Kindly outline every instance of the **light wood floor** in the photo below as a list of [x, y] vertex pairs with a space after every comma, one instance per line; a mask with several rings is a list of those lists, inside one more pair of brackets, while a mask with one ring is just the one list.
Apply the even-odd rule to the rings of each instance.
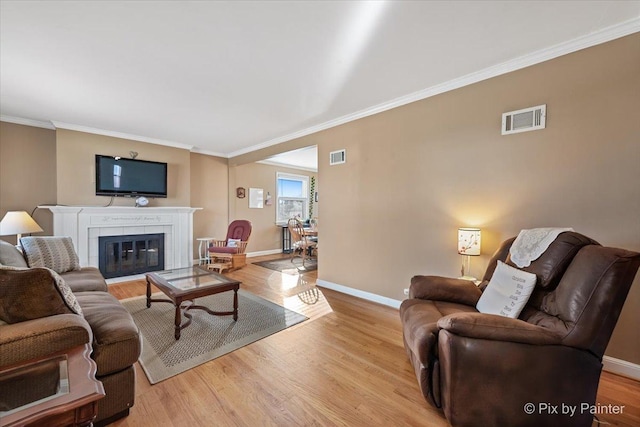
[[[128, 417], [113, 424], [120, 427], [173, 426], [449, 426], [444, 417], [424, 400], [403, 347], [398, 310], [333, 291], [315, 287], [316, 273], [311, 272], [299, 277], [276, 272], [254, 265], [248, 265], [242, 269], [228, 274], [242, 281], [242, 288], [307, 316], [309, 320], [152, 386], [137, 363], [136, 403]], [[600, 420], [615, 426], [640, 426], [640, 382], [603, 372], [596, 402], [603, 404], [626, 405], [622, 415], [600, 415]], [[110, 285], [110, 292], [121, 299], [145, 294], [144, 280]], [[265, 258], [253, 258], [249, 261], [259, 261]]]

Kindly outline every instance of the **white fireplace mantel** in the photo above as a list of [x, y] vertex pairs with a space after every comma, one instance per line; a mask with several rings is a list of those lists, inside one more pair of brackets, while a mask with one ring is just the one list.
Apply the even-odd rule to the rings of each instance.
[[89, 266], [98, 267], [98, 238], [104, 236], [165, 233], [165, 269], [177, 268], [191, 266], [193, 257], [193, 212], [203, 208], [181, 207], [115, 207], [63, 206], [39, 206], [39, 208], [48, 209], [53, 213], [54, 236], [68, 236], [72, 239], [82, 266]]

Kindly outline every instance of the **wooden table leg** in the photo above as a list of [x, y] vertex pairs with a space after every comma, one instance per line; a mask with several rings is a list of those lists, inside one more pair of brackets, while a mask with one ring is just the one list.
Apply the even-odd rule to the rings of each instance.
[[238, 317], [238, 289], [234, 289], [234, 312], [233, 317], [234, 321], [237, 321]]
[[180, 304], [176, 303], [175, 306], [175, 331], [174, 335], [176, 340], [179, 340], [181, 333], [181, 309]]
[[147, 277], [146, 283], [147, 281], [146, 288], [146, 307], [149, 308], [150, 308], [151, 304], [151, 285], [149, 280]]

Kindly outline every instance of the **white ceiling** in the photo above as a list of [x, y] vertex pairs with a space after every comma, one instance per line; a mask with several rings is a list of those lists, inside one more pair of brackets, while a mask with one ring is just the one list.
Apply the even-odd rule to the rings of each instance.
[[640, 1], [378, 1], [246, 1], [240, 2], [210, 1], [81, 1], [1, 1], [0, 17], [0, 106], [3, 121], [75, 129], [189, 148], [196, 151], [230, 157], [300, 136], [624, 35], [640, 31]]

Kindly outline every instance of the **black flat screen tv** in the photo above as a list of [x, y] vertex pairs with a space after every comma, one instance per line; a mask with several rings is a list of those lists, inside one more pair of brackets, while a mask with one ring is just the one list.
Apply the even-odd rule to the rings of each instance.
[[154, 198], [167, 198], [167, 163], [101, 155], [95, 155], [96, 181], [96, 195], [103, 196], [132, 197], [138, 197], [142, 196]]

